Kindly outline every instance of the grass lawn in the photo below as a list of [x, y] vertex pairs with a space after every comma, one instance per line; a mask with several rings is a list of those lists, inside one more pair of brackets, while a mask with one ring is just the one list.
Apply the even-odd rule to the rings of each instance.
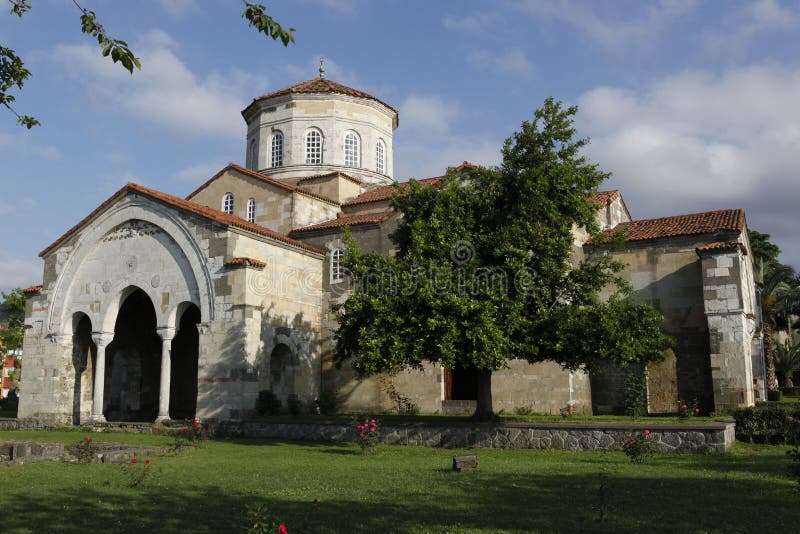
[[[247, 505], [262, 504], [284, 522], [290, 532], [410, 532], [552, 532], [787, 533], [800, 531], [800, 494], [787, 474], [786, 447], [737, 444], [733, 452], [725, 455], [657, 455], [644, 465], [632, 465], [621, 452], [577, 452], [522, 450], [476, 450], [480, 464], [476, 472], [451, 472], [452, 455], [464, 451], [381, 445], [373, 455], [361, 456], [354, 444], [304, 443], [248, 439], [209, 441], [204, 447], [152, 458], [152, 476], [143, 489], [126, 488], [124, 470], [130, 466], [39, 463], [0, 469], [0, 530], [5, 533], [42, 532], [240, 532]], [[1, 431], [0, 439], [78, 442], [84, 434], [73, 431]], [[95, 433], [94, 441], [168, 445], [169, 437], [118, 433]], [[597, 521], [602, 509], [606, 521]]]

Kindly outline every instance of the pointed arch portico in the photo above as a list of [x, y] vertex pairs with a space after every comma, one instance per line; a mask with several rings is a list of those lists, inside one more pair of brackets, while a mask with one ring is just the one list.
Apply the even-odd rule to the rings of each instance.
[[[198, 306], [204, 321], [214, 321], [214, 290], [205, 254], [190, 228], [178, 216], [177, 210], [142, 196], [130, 194], [97, 216], [89, 228], [83, 229], [76, 243], [51, 252], [57, 255], [56, 268], [59, 274], [52, 290], [53, 298], [48, 314], [47, 326], [51, 336], [69, 331], [72, 312], [81, 311], [87, 314], [99, 331], [112, 331], [115, 318], [114, 310], [119, 304], [120, 291], [130, 285], [142, 287], [156, 304], [161, 302], [158, 278], [162, 275], [139, 271], [135, 267], [108, 273], [104, 281], [94, 277], [81, 277], [79, 272], [102, 240], [113, 230], [131, 221], [141, 221], [158, 229], [174, 245], [167, 247], [174, 260], [170, 266], [165, 265], [163, 269], [174, 268], [181, 274], [173, 278], [182, 286], [170, 288], [176, 293], [175, 302], [189, 301]], [[156, 306], [159, 324], [168, 326], [169, 313], [174, 311], [169, 302], [167, 311], [161, 306]], [[93, 294], [94, 298], [74, 298], [78, 295]]]

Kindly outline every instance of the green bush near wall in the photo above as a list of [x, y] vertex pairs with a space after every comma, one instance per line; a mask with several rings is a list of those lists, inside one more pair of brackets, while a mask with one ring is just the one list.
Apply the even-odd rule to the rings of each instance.
[[733, 416], [736, 421], [736, 439], [752, 442], [777, 444], [785, 442], [789, 427], [787, 417], [791, 416], [795, 418], [800, 417], [800, 407], [792, 404], [782, 404], [771, 402], [762, 402], [753, 407], [741, 408], [734, 412]]

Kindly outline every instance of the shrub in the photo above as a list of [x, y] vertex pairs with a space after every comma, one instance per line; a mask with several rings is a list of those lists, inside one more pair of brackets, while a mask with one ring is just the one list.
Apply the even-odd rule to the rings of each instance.
[[193, 421], [189, 420], [183, 426], [176, 428], [173, 435], [175, 439], [171, 448], [172, 452], [178, 452], [183, 448], [187, 446], [198, 447], [204, 442], [209, 440], [206, 427], [196, 420]]
[[733, 416], [736, 421], [736, 430], [737, 438], [746, 440], [750, 442], [780, 443], [787, 441], [787, 435], [790, 429], [788, 418], [790, 416], [795, 419], [800, 418], [800, 410], [787, 408], [778, 404], [766, 403], [759, 403], [755, 407], [741, 408], [734, 411]]
[[79, 443], [72, 447], [71, 452], [81, 463], [92, 463], [95, 459], [100, 450], [97, 446], [93, 444], [91, 436], [87, 435]]
[[647, 385], [645, 376], [639, 371], [629, 371], [625, 380], [625, 397], [624, 402], [625, 414], [633, 418], [642, 416], [645, 412], [646, 400], [646, 391]]
[[143, 461], [139, 461], [137, 457], [131, 459], [131, 463], [123, 466], [124, 471], [123, 476], [125, 480], [125, 485], [130, 488], [141, 489], [145, 487], [148, 478], [151, 474], [151, 462], [149, 458], [147, 458]]
[[333, 415], [337, 413], [340, 407], [341, 402], [335, 390], [323, 388], [320, 392], [319, 396], [315, 401], [315, 405], [318, 412], [323, 415]]
[[650, 437], [651, 432], [649, 430], [645, 430], [640, 434], [629, 436], [623, 446], [623, 450], [633, 464], [641, 464], [645, 462], [647, 458], [653, 454], [655, 450]]
[[577, 404], [568, 404], [560, 409], [560, 414], [564, 419], [568, 418], [576, 413], [577, 408]]
[[256, 405], [256, 409], [259, 415], [274, 415], [281, 408], [281, 402], [271, 390], [261, 390], [259, 393]]
[[690, 402], [682, 400], [677, 400], [678, 416], [683, 419], [684, 419], [696, 416], [700, 413], [697, 400], [696, 399]]
[[535, 413], [533, 408], [529, 406], [518, 406], [514, 408], [514, 413], [517, 415], [521, 415], [525, 416], [534, 414]]
[[364, 454], [368, 453], [376, 446], [380, 435], [378, 424], [378, 422], [374, 419], [366, 418], [363, 422], [359, 422], [356, 426], [356, 430], [357, 434], [356, 441]]
[[791, 444], [794, 447], [786, 453], [792, 461], [789, 467], [790, 474], [797, 481], [798, 487], [797, 489], [800, 490], [800, 418], [796, 418], [792, 416], [787, 416], [787, 423], [788, 428], [787, 435], [787, 443]]

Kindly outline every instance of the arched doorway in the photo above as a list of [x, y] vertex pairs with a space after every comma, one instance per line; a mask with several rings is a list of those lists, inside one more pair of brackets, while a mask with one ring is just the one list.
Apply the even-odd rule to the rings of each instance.
[[273, 350], [270, 357], [270, 388], [284, 406], [288, 406], [288, 399], [296, 397], [295, 393], [294, 374], [295, 369], [293, 352], [286, 344], [280, 343]]
[[91, 337], [92, 327], [91, 321], [87, 315], [79, 312], [73, 316], [72, 362], [75, 375], [75, 380], [73, 388], [73, 424], [77, 425], [81, 423], [82, 415], [85, 420], [91, 413], [93, 390], [93, 372], [97, 352], [97, 348]]
[[196, 326], [201, 320], [200, 310], [196, 305], [192, 304], [186, 308], [181, 316], [176, 334], [172, 341], [171, 350], [171, 365], [169, 414], [171, 419], [194, 419], [196, 413], [198, 386], [198, 362], [199, 334]]
[[148, 295], [142, 289], [136, 288], [124, 299], [116, 320], [113, 340], [106, 349], [106, 366], [104, 396], [104, 413], [108, 421], [153, 421], [156, 417], [158, 409], [161, 352], [162, 342], [156, 331], [157, 320], [154, 307]]

